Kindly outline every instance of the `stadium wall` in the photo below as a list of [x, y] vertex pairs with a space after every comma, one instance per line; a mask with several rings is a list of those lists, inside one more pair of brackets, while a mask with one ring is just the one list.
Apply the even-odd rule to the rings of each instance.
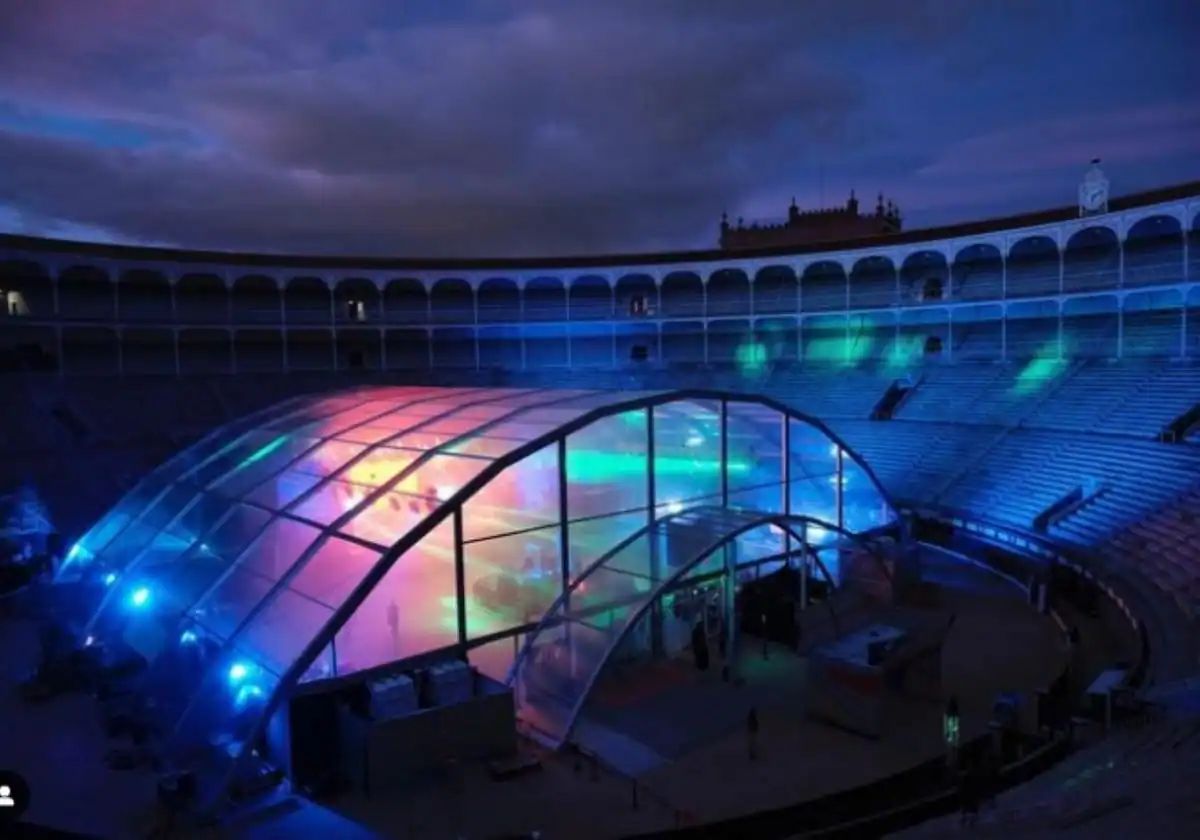
[[0, 371], [49, 371], [62, 375], [172, 375], [326, 371], [609, 369], [728, 364], [747, 369], [790, 362], [907, 365], [933, 358], [956, 361], [1018, 361], [1042, 358], [1200, 358], [1200, 182], [1114, 201], [1111, 213], [1080, 219], [1068, 209], [803, 249], [738, 253], [709, 252], [553, 259], [401, 260], [235, 254], [0, 236]]

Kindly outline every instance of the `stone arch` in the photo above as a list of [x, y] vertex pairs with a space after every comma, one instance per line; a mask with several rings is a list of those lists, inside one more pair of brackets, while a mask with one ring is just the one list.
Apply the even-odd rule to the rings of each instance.
[[312, 276], [294, 276], [287, 281], [284, 292], [287, 325], [310, 324], [330, 325], [332, 319], [331, 290], [323, 278]]
[[658, 290], [652, 276], [642, 273], [634, 273], [621, 276], [615, 285], [615, 314], [617, 318], [638, 318], [655, 315], [659, 309]]
[[399, 277], [391, 280], [385, 285], [383, 294], [385, 317], [389, 324], [424, 324], [428, 322], [429, 314], [429, 302], [427, 290], [419, 279], [408, 277]]
[[176, 284], [175, 291], [177, 316], [180, 323], [193, 324], [227, 324], [229, 320], [229, 294], [223, 279], [212, 272], [193, 272], [183, 274]]
[[847, 302], [847, 279], [844, 268], [839, 262], [831, 260], [822, 260], [807, 265], [801, 277], [801, 306], [803, 311], [824, 311], [845, 309]]
[[995, 300], [1003, 297], [1004, 283], [1003, 259], [1000, 249], [995, 245], [990, 243], [973, 243], [962, 248], [955, 254], [951, 269], [952, 286], [957, 300]]
[[1117, 235], [1112, 229], [1104, 226], [1089, 226], [1074, 233], [1068, 240], [1063, 252], [1064, 292], [1071, 292], [1114, 289], [1119, 286], [1120, 250]]
[[750, 311], [750, 282], [746, 272], [738, 268], [722, 268], [712, 273], [709, 277], [707, 285], [707, 315], [711, 317], [719, 315], [748, 315]]
[[521, 318], [521, 302], [520, 291], [515, 281], [504, 277], [493, 277], [483, 281], [477, 289], [477, 305], [479, 321], [485, 323], [505, 322], [512, 323], [519, 322]]
[[566, 319], [566, 290], [562, 281], [556, 277], [540, 276], [528, 281], [523, 290], [525, 321], [557, 321]]
[[850, 305], [855, 308], [880, 308], [889, 307], [896, 304], [896, 287], [897, 278], [895, 265], [890, 258], [880, 255], [873, 255], [857, 259], [851, 267], [850, 278]]
[[1059, 248], [1052, 238], [1043, 234], [1034, 234], [1022, 238], [1014, 243], [1009, 251], [1007, 262], [1007, 297], [1012, 298], [1058, 294], [1059, 289]]
[[108, 273], [96, 266], [78, 265], [66, 269], [59, 275], [58, 282], [59, 306], [60, 316], [66, 320], [112, 320], [115, 315], [115, 299], [114, 286]]
[[450, 277], [437, 280], [433, 285], [430, 296], [430, 306], [433, 323], [452, 324], [473, 324], [475, 317], [475, 296], [474, 291], [466, 279]]
[[756, 274], [752, 289], [753, 299], [753, 310], [756, 315], [776, 313], [793, 313], [798, 310], [799, 298], [799, 282], [795, 272], [789, 265], [770, 265], [762, 268]]
[[661, 289], [661, 306], [662, 314], [669, 317], [688, 316], [702, 316], [704, 312], [704, 285], [698, 273], [691, 271], [672, 271], [663, 278]]
[[28, 316], [50, 320], [54, 315], [54, 281], [49, 272], [44, 266], [30, 260], [2, 260], [0, 264], [0, 317], [19, 317]]
[[347, 277], [338, 281], [334, 289], [334, 309], [336, 322], [348, 324], [357, 323], [378, 323], [381, 318], [381, 296], [377, 285], [370, 279], [363, 277]]
[[901, 303], [921, 302], [926, 300], [925, 293], [932, 290], [940, 291], [942, 295], [932, 300], [943, 300], [951, 297], [949, 269], [945, 256], [939, 251], [924, 249], [910, 253], [904, 260], [900, 269]]
[[231, 295], [231, 306], [234, 323], [251, 324], [266, 324], [279, 325], [282, 315], [282, 293], [276, 280], [269, 276], [258, 274], [251, 274], [237, 277], [233, 284]]
[[582, 275], [572, 281], [569, 290], [569, 311], [571, 320], [582, 320], [611, 319], [613, 315], [613, 290], [606, 278], [599, 275]]
[[125, 271], [120, 277], [117, 287], [119, 319], [123, 322], [149, 322], [168, 323], [172, 321], [172, 290], [165, 274], [157, 270], [136, 268]]
[[1166, 215], [1153, 215], [1141, 219], [1130, 228], [1125, 237], [1125, 287], [1133, 287], [1178, 282], [1182, 279], [1183, 237], [1179, 219]]

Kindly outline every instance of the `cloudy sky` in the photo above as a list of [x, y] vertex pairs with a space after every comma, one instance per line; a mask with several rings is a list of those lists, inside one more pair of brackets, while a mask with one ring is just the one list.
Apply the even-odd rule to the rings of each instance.
[[602, 0], [169, 0], [0, 0], [0, 231], [228, 249], [424, 256], [537, 255], [713, 246], [721, 210], [751, 218], [782, 215], [793, 194], [802, 206], [840, 203], [853, 186], [868, 204], [880, 189], [900, 203], [908, 228], [1068, 204], [1089, 158], [1101, 156], [1117, 194], [1200, 178], [1199, 4], [1194, 0]]

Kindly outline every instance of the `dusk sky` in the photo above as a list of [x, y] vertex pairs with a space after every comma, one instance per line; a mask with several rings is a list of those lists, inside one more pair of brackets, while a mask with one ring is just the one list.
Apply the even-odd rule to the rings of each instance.
[[1089, 159], [1100, 155], [1117, 195], [1200, 178], [1200, 3], [1195, 0], [941, 0], [528, 0], [398, 2], [390, 0], [0, 0], [0, 232], [242, 250], [411, 256], [543, 255], [713, 247], [720, 215], [781, 218], [792, 195], [804, 207], [843, 202], [852, 186], [866, 205], [880, 191], [899, 202], [907, 229], [1070, 204]]

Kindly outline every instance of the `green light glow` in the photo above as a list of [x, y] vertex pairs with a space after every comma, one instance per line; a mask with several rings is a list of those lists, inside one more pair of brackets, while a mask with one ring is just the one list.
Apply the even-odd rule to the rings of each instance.
[[[567, 465], [568, 481], [583, 483], [607, 483], [631, 476], [644, 476], [647, 470], [646, 455], [639, 453], [627, 453], [593, 450], [573, 450], [568, 450]], [[716, 474], [720, 472], [720, 458], [693, 458], [664, 455], [656, 455], [655, 464], [656, 475], [661, 476]], [[728, 465], [730, 474], [750, 473], [751, 466], [748, 461], [730, 458]]]
[[856, 331], [849, 335], [845, 334], [812, 338], [806, 342], [804, 356], [806, 362], [831, 365], [838, 367], [853, 367], [870, 359], [876, 341], [867, 328], [852, 323], [851, 329]]
[[735, 360], [739, 368], [740, 373], [744, 376], [754, 376], [764, 373], [767, 368], [767, 350], [763, 343], [751, 339], [739, 345], [735, 351]]
[[287, 439], [287, 435], [281, 435], [263, 446], [245, 458], [239, 466], [239, 469], [246, 467], [265, 458], [285, 443]]
[[1017, 376], [1011, 390], [1015, 395], [1029, 395], [1049, 385], [1067, 369], [1069, 363], [1064, 359], [1059, 357], [1057, 342], [1050, 342], [1040, 348], [1035, 358], [1028, 362]]
[[918, 335], [899, 336], [892, 345], [886, 357], [886, 367], [890, 369], [906, 368], [918, 363], [923, 359], [925, 351], [925, 342], [923, 337]]

